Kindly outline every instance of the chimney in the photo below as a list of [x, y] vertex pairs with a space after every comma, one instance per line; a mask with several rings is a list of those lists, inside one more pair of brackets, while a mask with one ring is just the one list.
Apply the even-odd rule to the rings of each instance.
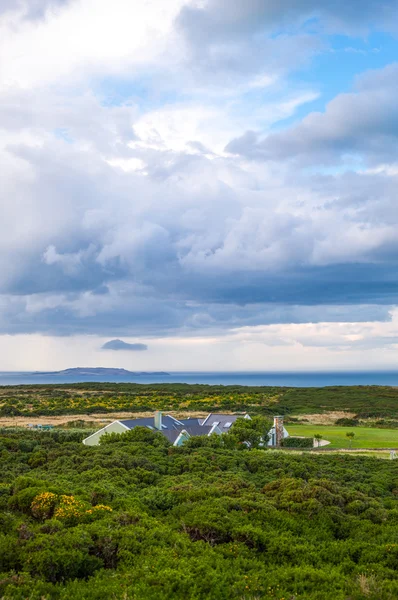
[[284, 428], [283, 423], [283, 416], [276, 416], [274, 417], [275, 439], [275, 445], [276, 447], [280, 447], [284, 436], [283, 433]]
[[162, 429], [162, 412], [160, 411], [156, 411], [154, 414], [154, 425], [156, 429], [161, 431]]

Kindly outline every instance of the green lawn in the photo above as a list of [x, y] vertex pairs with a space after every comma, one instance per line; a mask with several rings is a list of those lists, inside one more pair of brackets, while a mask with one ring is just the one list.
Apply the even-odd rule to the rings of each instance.
[[322, 435], [323, 439], [332, 442], [327, 448], [349, 448], [350, 444], [349, 440], [346, 436], [347, 432], [354, 432], [355, 436], [352, 442], [352, 448], [394, 448], [398, 449], [398, 429], [382, 429], [362, 427], [344, 427], [316, 425], [307, 425], [287, 425], [287, 430], [291, 436], [299, 436], [312, 437], [316, 434]]

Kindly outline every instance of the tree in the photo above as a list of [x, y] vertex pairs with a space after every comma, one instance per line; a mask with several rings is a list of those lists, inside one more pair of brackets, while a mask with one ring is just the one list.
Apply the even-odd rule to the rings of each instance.
[[349, 447], [351, 448], [352, 447], [352, 443], [354, 436], [355, 438], [355, 433], [353, 432], [347, 432], [346, 435], [347, 438], [349, 438], [349, 445], [350, 443]]
[[252, 419], [247, 419], [241, 418], [237, 419], [231, 428], [229, 436], [233, 436], [237, 443], [238, 444], [245, 444], [252, 448], [257, 448], [262, 446], [266, 446], [269, 438], [269, 431], [272, 425], [268, 419], [260, 416], [257, 416]]
[[320, 443], [321, 440], [323, 436], [320, 434], [315, 434], [314, 437], [315, 440], [317, 440], [317, 447], [319, 447]]

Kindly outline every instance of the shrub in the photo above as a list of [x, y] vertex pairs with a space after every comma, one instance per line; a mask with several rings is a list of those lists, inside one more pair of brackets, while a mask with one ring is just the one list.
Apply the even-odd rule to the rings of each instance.
[[88, 508], [83, 502], [75, 498], [74, 496], [63, 495], [60, 496], [58, 505], [54, 512], [54, 518], [66, 523], [66, 524], [73, 525], [77, 524], [82, 518]]
[[21, 565], [19, 549], [15, 542], [11, 537], [0, 534], [0, 573], [9, 571], [12, 569], [16, 569]]
[[287, 437], [289, 438], [284, 438], [282, 441], [282, 446], [288, 448], [313, 448], [313, 438], [309, 438], [303, 437], [305, 438], [295, 437]]
[[31, 514], [31, 506], [34, 499], [38, 494], [41, 490], [37, 487], [29, 487], [20, 491], [12, 496], [9, 500], [8, 504], [11, 509], [16, 510], [22, 512], [26, 514]]
[[33, 516], [38, 519], [42, 520], [49, 519], [53, 515], [54, 511], [56, 505], [59, 497], [55, 494], [50, 492], [43, 492], [34, 498], [31, 504], [31, 511]]
[[335, 425], [340, 426], [354, 427], [359, 425], [359, 420], [354, 418], [340, 418], [335, 421]]
[[103, 562], [99, 558], [89, 555], [87, 551], [80, 550], [68, 547], [64, 548], [51, 545], [51, 548], [40, 548], [40, 551], [31, 553], [31, 557], [28, 566], [30, 573], [35, 576], [40, 576], [53, 583], [63, 582], [69, 579], [77, 579], [89, 577], [97, 570], [103, 567]]
[[158, 488], [150, 488], [141, 494], [142, 503], [151, 510], [159, 510], [163, 511], [168, 510], [176, 503], [176, 498], [169, 492], [162, 490]]
[[92, 507], [86, 510], [83, 516], [81, 517], [85, 517], [85, 521], [91, 521], [100, 519], [109, 514], [112, 512], [112, 508], [106, 505], [103, 505], [99, 504], [97, 505]]

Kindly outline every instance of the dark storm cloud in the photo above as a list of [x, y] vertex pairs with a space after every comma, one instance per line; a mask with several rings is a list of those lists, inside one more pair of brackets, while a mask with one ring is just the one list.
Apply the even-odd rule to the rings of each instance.
[[275, 324], [333, 322], [349, 322], [390, 321], [391, 306], [378, 304], [359, 305], [304, 305], [300, 306], [283, 302], [235, 304], [229, 298], [226, 303], [194, 302], [175, 302], [161, 298], [155, 299], [145, 296], [133, 301], [134, 294], [121, 289], [113, 301], [99, 306], [92, 295], [79, 296], [51, 297], [44, 295], [35, 298], [13, 297], [1, 298], [1, 309], [0, 329], [2, 333], [15, 334], [40, 332], [48, 335], [67, 336], [77, 334], [116, 335], [143, 336], [147, 337], [172, 336], [178, 331], [188, 335], [206, 332], [222, 334], [236, 327]]
[[107, 342], [101, 347], [102, 350], [121, 351], [130, 351], [137, 352], [144, 351], [148, 350], [148, 345], [141, 343], [128, 343], [123, 341], [119, 339], [115, 339]]

